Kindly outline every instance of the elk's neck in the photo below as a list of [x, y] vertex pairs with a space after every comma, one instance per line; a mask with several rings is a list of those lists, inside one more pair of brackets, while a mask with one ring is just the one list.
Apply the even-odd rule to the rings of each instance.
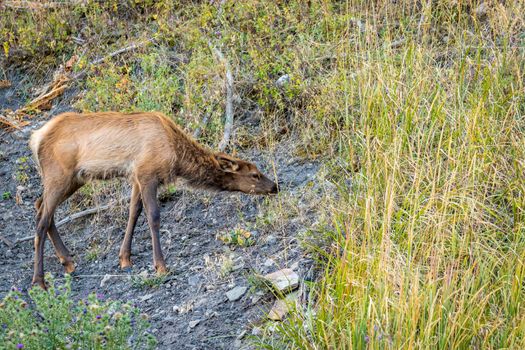
[[216, 188], [220, 187], [221, 177], [221, 173], [219, 169], [213, 153], [199, 144], [188, 136], [184, 135], [185, 139], [177, 144], [174, 144], [175, 159], [172, 171], [172, 176], [184, 179], [191, 187], [210, 188]]

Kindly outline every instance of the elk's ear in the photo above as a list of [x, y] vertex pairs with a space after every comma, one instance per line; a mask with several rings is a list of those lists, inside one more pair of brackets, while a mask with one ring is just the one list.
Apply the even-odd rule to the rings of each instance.
[[218, 162], [221, 169], [226, 172], [235, 172], [239, 170], [239, 165], [236, 160], [224, 155], [217, 155], [216, 158]]

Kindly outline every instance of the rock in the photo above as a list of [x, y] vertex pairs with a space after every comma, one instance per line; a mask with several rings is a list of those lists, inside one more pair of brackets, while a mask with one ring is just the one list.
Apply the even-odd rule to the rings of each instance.
[[202, 321], [198, 319], [196, 320], [190, 321], [189, 324], [190, 329], [192, 329], [196, 327], [196, 326]]
[[269, 258], [268, 259], [267, 258], [263, 264], [265, 267], [270, 267], [274, 265], [275, 264], [273, 260]]
[[148, 274], [147, 270], [144, 270], [140, 272], [139, 275], [140, 277], [144, 279], [148, 278]]
[[266, 242], [268, 245], [272, 245], [276, 243], [277, 241], [276, 237], [272, 235], [270, 235], [266, 237]]
[[150, 299], [155, 295], [153, 294], [149, 294], [145, 295], [139, 298], [140, 301], [146, 301]]
[[193, 275], [188, 278], [188, 284], [193, 287], [197, 286], [200, 282], [200, 277], [197, 275]]
[[296, 301], [298, 297], [298, 292], [288, 294], [286, 298], [277, 300], [268, 314], [268, 318], [275, 321], [281, 321], [286, 315], [289, 311], [291, 307]]
[[105, 275], [101, 281], [100, 283], [100, 287], [104, 287], [109, 280], [111, 279], [111, 275], [107, 274], [105, 274]]
[[263, 334], [263, 330], [259, 327], [254, 327], [251, 332], [252, 335], [255, 336], [261, 336]]
[[232, 302], [238, 300], [244, 295], [247, 290], [247, 287], [242, 287], [238, 286], [225, 293], [228, 299], [228, 300]]
[[242, 331], [237, 335], [236, 339], [240, 340], [241, 339], [246, 335], [247, 331], [248, 330], [244, 330]]
[[299, 278], [298, 274], [291, 269], [287, 268], [285, 269], [279, 270], [269, 274], [265, 275], [264, 278], [272, 284], [273, 288], [282, 293], [293, 290], [297, 288], [299, 283]]
[[488, 10], [488, 5], [484, 2], [483, 2], [474, 10], [474, 14], [478, 17], [483, 17], [487, 14]]
[[299, 262], [297, 261], [293, 263], [290, 267], [291, 269], [295, 271], [298, 270], [299, 266]]
[[290, 83], [290, 76], [287, 74], [285, 74], [278, 78], [275, 84], [279, 87], [282, 87]]

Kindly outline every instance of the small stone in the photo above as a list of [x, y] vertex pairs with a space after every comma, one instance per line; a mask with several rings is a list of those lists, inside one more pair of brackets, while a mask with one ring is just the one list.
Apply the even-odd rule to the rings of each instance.
[[290, 76], [288, 74], [284, 74], [286, 75], [283, 75], [279, 78], [277, 79], [276, 84], [278, 87], [282, 87], [286, 85], [290, 82]]
[[238, 300], [244, 295], [247, 290], [247, 287], [238, 287], [240, 286], [236, 287], [225, 293], [228, 299], [228, 300], [232, 302]]
[[194, 320], [189, 322], [189, 326], [191, 330], [192, 329], [196, 327], [201, 321], [202, 320], [197, 319], [199, 320]]
[[486, 15], [488, 11], [488, 5], [484, 2], [483, 1], [474, 11], [475, 15], [478, 17], [482, 17]]
[[100, 287], [104, 287], [109, 280], [111, 279], [111, 275], [107, 274], [106, 273], [100, 283]]
[[266, 237], [266, 242], [268, 245], [272, 245], [276, 243], [277, 241], [276, 237], [272, 235], [270, 235]]
[[146, 301], [150, 299], [155, 295], [153, 294], [149, 294], [145, 295], [139, 298], [140, 301]]
[[268, 280], [276, 290], [283, 293], [289, 291], [293, 290], [297, 288], [299, 283], [299, 278], [298, 274], [291, 269], [287, 268], [288, 269], [282, 269], [266, 275], [265, 274], [264, 279]]
[[281, 321], [286, 315], [289, 311], [292, 304], [296, 302], [298, 296], [297, 292], [289, 294], [285, 299], [280, 299], [275, 302], [273, 306], [268, 315], [268, 318], [275, 321]]
[[299, 261], [298, 263], [297, 261], [293, 263], [290, 267], [291, 269], [295, 271], [298, 270], [299, 266]]
[[146, 279], [144, 278], [148, 278], [148, 274], [147, 270], [144, 270], [140, 272], [139, 275], [140, 277]]
[[254, 327], [251, 332], [252, 335], [255, 336], [261, 336], [263, 334], [263, 330], [259, 327]]
[[8, 249], [5, 253], [4, 256], [5, 254], [5, 258], [12, 258], [14, 255], [12, 251]]
[[267, 258], [263, 264], [265, 267], [270, 267], [274, 265], [275, 264], [273, 260], [269, 258], [268, 259]]
[[194, 287], [198, 285], [200, 282], [200, 277], [197, 275], [193, 275], [188, 278], [188, 283], [189, 285]]
[[237, 335], [236, 339], [240, 340], [241, 339], [246, 335], [247, 331], [248, 330], [244, 330], [242, 331]]

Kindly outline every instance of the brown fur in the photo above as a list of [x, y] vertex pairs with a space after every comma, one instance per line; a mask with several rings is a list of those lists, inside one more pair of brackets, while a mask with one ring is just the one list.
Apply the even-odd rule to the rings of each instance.
[[62, 242], [54, 224], [53, 217], [56, 207], [84, 184], [95, 179], [107, 179], [115, 177], [127, 177], [133, 186], [128, 225], [119, 256], [122, 268], [129, 268], [132, 233], [138, 216], [144, 204], [152, 236], [155, 268], [162, 274], [166, 269], [159, 242], [159, 211], [155, 193], [159, 185], [183, 179], [191, 186], [215, 190], [237, 191], [256, 194], [277, 193], [277, 186], [259, 171], [254, 164], [220, 153], [211, 152], [196, 142], [162, 113], [136, 113], [126, 114], [114, 112], [88, 114], [66, 113], [57, 116], [33, 133], [30, 144], [35, 159], [39, 166], [44, 189], [42, 198], [37, 201], [37, 231], [35, 239], [35, 267], [33, 282], [44, 287], [42, 253], [46, 231], [54, 245], [57, 255], [69, 273], [75, 269], [69, 252]]

